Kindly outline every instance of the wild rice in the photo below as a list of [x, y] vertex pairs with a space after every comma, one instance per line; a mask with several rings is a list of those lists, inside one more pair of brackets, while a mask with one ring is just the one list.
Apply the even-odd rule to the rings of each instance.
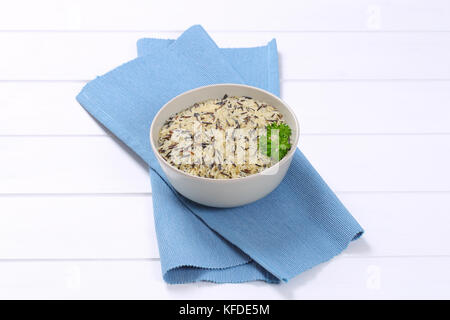
[[258, 150], [257, 142], [260, 135], [265, 134], [265, 127], [272, 123], [284, 123], [282, 114], [274, 107], [248, 97], [230, 97], [226, 95], [221, 99], [213, 99], [197, 103], [169, 118], [164, 124], [159, 134], [158, 150], [164, 159], [177, 168], [189, 174], [201, 177], [220, 179], [228, 179], [248, 176], [262, 171], [276, 163]]

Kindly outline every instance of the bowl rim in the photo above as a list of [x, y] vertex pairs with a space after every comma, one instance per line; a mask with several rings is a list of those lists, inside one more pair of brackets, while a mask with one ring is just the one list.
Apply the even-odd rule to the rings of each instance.
[[[262, 176], [264, 172], [273, 168], [277, 165], [279, 166], [290, 160], [296, 151], [299, 138], [299, 134], [300, 128], [298, 120], [292, 108], [280, 98], [273, 94], [263, 89], [256, 87], [242, 84], [230, 83], [224, 83], [220, 84], [215, 84], [198, 87], [184, 92], [171, 99], [160, 108], [154, 117], [151, 124], [149, 134], [149, 138], [152, 150], [159, 161], [164, 163], [171, 169], [189, 178], [193, 178], [201, 181], [205, 181], [221, 183], [225, 183], [237, 181], [243, 181], [253, 179], [259, 176]], [[296, 127], [296, 135], [294, 140], [291, 148], [287, 154], [278, 162], [275, 165], [265, 169], [260, 172], [248, 176], [226, 179], [216, 179], [196, 176], [185, 172], [173, 166], [169, 163], [161, 156], [153, 142], [152, 135], [155, 125], [155, 121], [160, 115], [164, 108], [175, 100], [182, 96], [190, 94], [195, 91], [212, 87], [230, 86], [241, 87], [256, 90], [268, 95], [277, 100], [287, 108], [294, 120]]]

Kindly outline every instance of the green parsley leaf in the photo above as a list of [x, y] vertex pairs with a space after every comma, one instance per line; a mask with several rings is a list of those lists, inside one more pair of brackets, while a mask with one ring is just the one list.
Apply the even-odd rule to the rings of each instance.
[[[259, 138], [259, 148], [260, 152], [278, 161], [282, 159], [288, 152], [291, 148], [290, 140], [291, 132], [291, 128], [287, 124], [279, 123], [280, 124], [274, 123], [266, 127], [266, 134]], [[278, 135], [275, 134], [278, 132]]]

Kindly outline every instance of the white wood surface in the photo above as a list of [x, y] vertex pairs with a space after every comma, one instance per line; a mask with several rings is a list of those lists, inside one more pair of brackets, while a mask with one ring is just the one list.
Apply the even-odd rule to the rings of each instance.
[[[383, 32], [379, 33], [339, 32], [209, 32], [217, 44], [224, 47], [253, 46], [264, 44], [276, 37], [282, 66], [280, 75], [282, 79], [295, 80], [373, 80], [434, 79], [441, 80], [450, 79], [450, 67], [447, 62], [450, 51], [450, 31], [448, 32]], [[0, 32], [0, 42], [2, 46], [0, 53], [0, 80], [87, 80], [104, 73], [121, 64], [136, 57], [136, 40], [142, 37], [150, 36], [160, 38], [175, 38], [182, 32], [55, 32]]]
[[[198, 0], [187, 2], [132, 0], [128, 1], [86, 0], [1, 0], [0, 5], [0, 298], [254, 298], [277, 299], [346, 298], [450, 298], [450, 98], [450, 2], [442, 0], [372, 0], [258, 1], [258, 6], [249, 1], [230, 0], [226, 3]], [[162, 281], [152, 213], [151, 190], [145, 165], [112, 137], [76, 103], [74, 97], [87, 81], [136, 56], [136, 40], [142, 37], [174, 38], [192, 24], [203, 24], [221, 47], [261, 45], [276, 37], [280, 54], [282, 96], [298, 113], [302, 130], [300, 146], [310, 160], [366, 230], [366, 236], [351, 245], [342, 255], [299, 276], [287, 284], [275, 286], [259, 283], [232, 285], [195, 284], [170, 286]]]
[[[447, 0], [398, 0], [394, 1], [380, 0], [342, 0], [338, 2], [327, 0], [305, 0], [299, 1], [279, 0], [275, 3], [269, 0], [259, 0], [256, 6], [252, 1], [229, 0], [225, 3], [218, 4], [207, 0], [191, 0], [188, 5], [184, 2], [149, 0], [95, 0], [42, 0], [38, 2], [25, 0], [2, 0], [0, 8], [0, 28], [7, 30], [44, 30], [48, 31], [59, 30], [105, 30], [109, 31], [158, 30], [183, 30], [193, 24], [202, 24], [210, 30], [239, 31], [247, 30], [256, 31], [303, 31], [307, 30], [342, 31], [364, 31], [368, 30], [407, 31], [425, 30], [430, 31], [450, 30], [449, 10]], [[228, 19], [219, 19], [224, 15]]]
[[[109, 137], [75, 136], [49, 137], [9, 136], [0, 138], [0, 194], [70, 193], [141, 193], [150, 192], [151, 188], [146, 167], [120, 144]], [[450, 135], [304, 135], [298, 145], [327, 182], [337, 191], [450, 191], [450, 172], [448, 168], [450, 161]]]
[[[140, 259], [159, 258], [152, 214], [151, 194], [115, 195], [21, 195], [0, 197], [0, 207], [4, 209], [0, 217], [0, 261], [12, 259], [20, 260], [35, 259]], [[366, 228], [367, 236], [351, 244], [343, 256], [360, 257], [434, 256], [450, 255], [448, 226], [450, 222], [450, 198], [447, 192], [417, 193], [402, 192], [390, 193], [382, 192], [376, 193], [338, 192], [338, 196]], [[433, 230], [422, 235], [423, 230]], [[409, 214], [406, 220], [404, 211]]]
[[[283, 99], [295, 110], [300, 120], [302, 134], [449, 134], [450, 102], [450, 81], [359, 81], [283, 81], [281, 86]], [[84, 82], [38, 82], [32, 81], [14, 82], [0, 82], [0, 109], [2, 113], [0, 120], [0, 136], [17, 135], [106, 135], [104, 130], [80, 106], [73, 97], [83, 88]]]
[[[182, 285], [167, 285], [161, 282], [159, 261], [137, 260], [125, 261], [30, 261], [22, 262], [12, 261], [0, 264], [0, 298], [36, 298], [49, 299], [53, 298], [82, 299], [203, 299], [366, 299], [427, 299], [450, 298], [448, 290], [450, 283], [450, 276], [448, 272], [450, 261], [448, 257], [363, 258], [346, 259], [340, 256], [331, 261], [308, 271], [302, 275], [281, 286], [271, 286], [258, 282], [242, 284], [230, 284], [216, 285], [209, 283], [202, 283]], [[426, 277], [421, 276], [425, 271]]]

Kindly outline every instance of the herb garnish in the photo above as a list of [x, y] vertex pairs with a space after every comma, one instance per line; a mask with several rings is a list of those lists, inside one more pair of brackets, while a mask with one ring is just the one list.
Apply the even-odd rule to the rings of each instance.
[[[261, 136], [259, 140], [259, 148], [260, 152], [264, 154], [277, 160], [281, 160], [288, 152], [292, 148], [289, 140], [291, 135], [291, 128], [287, 124], [279, 123], [280, 124], [274, 123], [267, 126], [266, 135]], [[274, 131], [274, 135], [272, 138], [272, 130], [278, 130], [278, 135], [279, 139], [276, 138], [275, 133], [277, 131]], [[274, 150], [272, 150], [272, 141], [274, 144]]]

